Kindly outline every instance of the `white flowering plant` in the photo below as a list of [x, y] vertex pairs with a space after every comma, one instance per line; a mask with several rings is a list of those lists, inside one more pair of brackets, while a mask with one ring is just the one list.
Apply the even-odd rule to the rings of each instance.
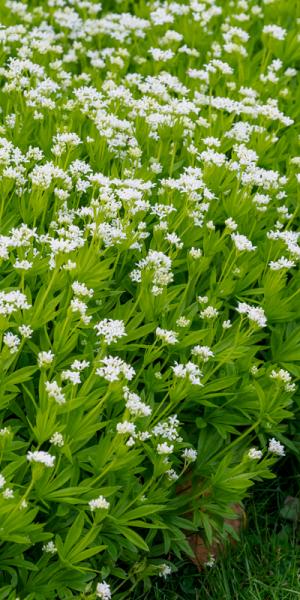
[[0, 416], [0, 581], [1, 597], [11, 600], [127, 599], [139, 584], [150, 590], [152, 577], [168, 577], [175, 568], [171, 558], [194, 554], [187, 540], [189, 532], [200, 532], [209, 547], [214, 539], [224, 540], [230, 528], [224, 520], [234, 516], [230, 506], [242, 502], [254, 481], [273, 476], [274, 462], [296, 448], [285, 432], [296, 407], [300, 362], [299, 138], [295, 124], [299, 110], [299, 17], [285, 0], [203, 0], [98, 1], [90, 0], [4, 0], [0, 5]]

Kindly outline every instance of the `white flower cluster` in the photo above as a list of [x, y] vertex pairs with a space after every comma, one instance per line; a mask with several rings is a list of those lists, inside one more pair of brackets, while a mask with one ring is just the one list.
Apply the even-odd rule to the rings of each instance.
[[45, 388], [48, 394], [49, 398], [54, 399], [57, 404], [61, 405], [65, 403], [66, 399], [61, 387], [60, 387], [56, 381], [46, 381], [45, 384]]
[[140, 260], [137, 264], [137, 269], [131, 272], [131, 277], [132, 281], [141, 283], [142, 279], [142, 273], [147, 273], [151, 278], [152, 287], [151, 290], [154, 295], [158, 295], [162, 293], [164, 287], [173, 281], [173, 274], [171, 270], [172, 263], [170, 258], [168, 256], [161, 252], [150, 250], [148, 254], [145, 258]]
[[81, 380], [80, 376], [80, 372], [76, 370], [74, 371], [70, 369], [68, 369], [61, 372], [61, 379], [64, 381], [69, 381], [72, 385], [76, 385], [80, 384]]
[[253, 306], [243, 302], [239, 302], [236, 310], [241, 314], [245, 314], [249, 319], [252, 322], [259, 327], [264, 327], [267, 325], [267, 321], [266, 316], [263, 309], [260, 307]]
[[135, 424], [131, 422], [127, 421], [124, 421], [117, 424], [116, 429], [118, 434], [122, 434], [124, 435], [128, 434], [132, 436], [135, 436], [136, 428]]
[[219, 311], [214, 307], [209, 305], [204, 309], [201, 311], [200, 312], [200, 317], [203, 319], [213, 319], [217, 317], [219, 313]]
[[161, 443], [160, 442], [157, 446], [157, 453], [161, 455], [167, 455], [172, 454], [174, 450], [174, 446], [173, 444], [169, 444], [165, 442]]
[[248, 453], [248, 457], [252, 460], [257, 460], [261, 459], [263, 455], [262, 451], [258, 450], [255, 448], [251, 448]]
[[128, 387], [125, 386], [123, 389], [124, 398], [126, 402], [126, 407], [129, 411], [132, 416], [137, 417], [146, 417], [151, 415], [152, 411], [151, 407], [142, 401], [139, 395], [135, 393], [130, 391]]
[[53, 554], [57, 553], [57, 548], [52, 540], [51, 540], [42, 546], [42, 550], [45, 552], [53, 555]]
[[197, 457], [197, 451], [191, 448], [187, 448], [183, 451], [182, 456], [186, 462], [191, 463], [196, 461]]
[[51, 437], [49, 441], [55, 446], [59, 447], [63, 447], [65, 442], [64, 443], [64, 438], [62, 434], [58, 432], [55, 432]]
[[156, 335], [158, 339], [162, 340], [165, 344], [169, 344], [172, 345], [177, 343], [178, 341], [178, 336], [176, 332], [175, 331], [163, 329], [157, 326], [156, 331]]
[[292, 382], [292, 378], [289, 372], [281, 368], [277, 372], [274, 368], [270, 374], [270, 378], [278, 382], [278, 383], [283, 385], [285, 390], [288, 392], [294, 392], [296, 388], [296, 384]]
[[284, 269], [290, 269], [296, 266], [296, 262], [294, 260], [286, 259], [288, 258], [282, 256], [276, 261], [270, 261], [269, 263], [270, 269], [274, 271], [278, 271]]
[[110, 503], [105, 499], [103, 495], [101, 495], [95, 499], [90, 500], [89, 503], [90, 510], [93, 511], [101, 509], [108, 510], [110, 506]]
[[191, 353], [191, 354], [200, 358], [204, 361], [202, 362], [207, 362], [210, 358], [214, 357], [214, 353], [212, 351], [208, 346], [203, 346], [197, 345], [192, 348]]
[[188, 379], [192, 385], [201, 385], [201, 378], [203, 374], [197, 365], [190, 361], [185, 364], [180, 364], [182, 363], [175, 362], [175, 366], [171, 367], [174, 373], [175, 377], [182, 379], [188, 378]]
[[47, 467], [52, 468], [54, 467], [55, 457], [47, 452], [43, 451], [29, 451], [27, 454], [27, 459], [29, 462], [38, 463], [42, 464]]
[[32, 306], [28, 302], [26, 297], [24, 293], [23, 293], [18, 290], [8, 292], [0, 291], [0, 314], [4, 316], [8, 316], [19, 310], [27, 310]]
[[108, 345], [115, 342], [126, 335], [124, 322], [122, 320], [104, 319], [97, 323], [94, 327], [96, 330], [98, 336], [103, 336], [105, 341]]
[[55, 356], [53, 352], [51, 351], [40, 351], [38, 354], [38, 366], [41, 368], [46, 367], [52, 364]]
[[79, 281], [74, 281], [71, 286], [73, 291], [76, 296], [81, 297], [85, 297], [92, 298], [94, 294], [94, 290], [87, 288], [87, 286], [83, 283], [77, 282]]
[[231, 236], [232, 239], [238, 251], [253, 251], [257, 248], [252, 243], [245, 235], [237, 234], [232, 233]]
[[99, 583], [97, 584], [96, 589], [96, 596], [102, 600], [111, 600], [111, 590], [109, 584], [108, 585], [105, 581], [101, 583]]
[[128, 364], [119, 357], [110, 355], [101, 359], [102, 366], [96, 369], [96, 374], [110, 382], [119, 381], [121, 377], [127, 380], [132, 380], [135, 374], [134, 368]]
[[271, 25], [265, 25], [263, 28], [263, 32], [265, 35], [269, 35], [275, 39], [282, 41], [286, 37], [286, 33], [287, 33], [285, 29], [279, 26], [274, 24], [269, 24]]
[[172, 573], [172, 570], [170, 566], [164, 563], [163, 562], [160, 566], [159, 564], [159, 570], [158, 575], [161, 577], [165, 578]]
[[272, 453], [278, 456], [285, 456], [285, 450], [283, 445], [278, 441], [274, 438], [271, 438], [269, 441], [268, 449], [270, 453]]
[[8, 331], [4, 334], [3, 339], [3, 341], [4, 345], [8, 348], [10, 353], [13, 354], [17, 353], [19, 348], [20, 342], [20, 338], [16, 335], [11, 332], [12, 331]]
[[18, 327], [19, 332], [23, 338], [28, 339], [32, 338], [33, 330], [30, 326], [24, 324]]
[[81, 299], [84, 297], [90, 298], [94, 295], [94, 290], [88, 288], [85, 284], [75, 281], [72, 285], [72, 289], [74, 293], [74, 297], [71, 301], [70, 306], [72, 312], [75, 313], [79, 312], [81, 321], [86, 325], [88, 325], [92, 318], [90, 315], [87, 315], [88, 305]]
[[166, 439], [170, 441], [180, 441], [181, 438], [179, 437], [178, 430], [180, 423], [176, 415], [174, 415], [169, 417], [166, 421], [160, 422], [154, 426], [152, 432], [155, 437], [160, 437]]

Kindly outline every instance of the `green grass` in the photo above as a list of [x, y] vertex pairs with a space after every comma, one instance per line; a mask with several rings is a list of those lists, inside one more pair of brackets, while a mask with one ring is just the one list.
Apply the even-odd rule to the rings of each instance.
[[256, 485], [246, 504], [248, 524], [236, 548], [228, 547], [226, 554], [214, 567], [198, 573], [195, 567], [188, 562], [177, 563], [178, 572], [163, 582], [159, 580], [148, 594], [138, 591], [132, 600], [283, 600], [291, 600], [300, 598], [300, 553], [299, 524], [283, 517], [282, 511], [286, 497], [290, 494], [296, 496], [300, 490], [300, 476], [290, 477], [283, 476], [269, 483]]

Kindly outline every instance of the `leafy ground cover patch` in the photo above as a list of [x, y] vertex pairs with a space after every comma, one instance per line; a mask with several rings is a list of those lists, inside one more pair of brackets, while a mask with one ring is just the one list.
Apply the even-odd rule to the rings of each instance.
[[233, 516], [231, 505], [242, 502], [254, 482], [273, 477], [273, 466], [278, 458], [299, 451], [299, 441], [291, 438], [293, 412], [297, 412], [297, 382], [300, 372], [299, 247], [299, 139], [297, 119], [299, 111], [299, 4], [281, 0], [185, 1], [171, 2], [66, 0], [24, 1], [6, 0], [0, 4], [1, 91], [0, 162], [0, 412], [0, 489], [0, 587], [3, 600], [129, 599], [142, 584], [145, 595], [155, 578], [171, 576], [176, 561], [192, 554], [186, 535], [199, 531], [209, 547], [214, 539], [224, 540], [232, 530], [224, 520]]
[[193, 600], [223, 598], [227, 600], [296, 600], [300, 594], [300, 581], [299, 560], [300, 556], [299, 539], [299, 500], [295, 497], [289, 496], [290, 492], [299, 495], [299, 477], [291, 472], [287, 477], [287, 463], [281, 470], [279, 477], [269, 482], [256, 484], [250, 494], [250, 498], [246, 502], [248, 525], [236, 547], [228, 546], [226, 552], [213, 567], [208, 567], [199, 574], [188, 561], [178, 560], [176, 566], [177, 570], [172, 577], [155, 583], [149, 594], [137, 589], [133, 596], [134, 600], [148, 599], [163, 600]]

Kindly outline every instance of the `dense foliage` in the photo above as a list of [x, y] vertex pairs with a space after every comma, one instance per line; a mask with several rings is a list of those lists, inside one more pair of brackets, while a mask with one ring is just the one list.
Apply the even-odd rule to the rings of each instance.
[[230, 531], [223, 518], [233, 516], [229, 505], [242, 501], [255, 480], [272, 476], [272, 468], [278, 457], [295, 448], [285, 433], [292, 410], [300, 368], [299, 203], [300, 162], [297, 124], [300, 103], [297, 69], [300, 57], [298, 4], [281, 0], [204, 0], [154, 1], [104, 0], [102, 6], [92, 0], [2, 0], [0, 7], [1, 90], [0, 169], [0, 409], [1, 413], [0, 578], [1, 599], [11, 600], [126, 599], [142, 580], [147, 590], [154, 576], [165, 577], [172, 572], [172, 557], [191, 555], [187, 533], [198, 530], [208, 543]]

